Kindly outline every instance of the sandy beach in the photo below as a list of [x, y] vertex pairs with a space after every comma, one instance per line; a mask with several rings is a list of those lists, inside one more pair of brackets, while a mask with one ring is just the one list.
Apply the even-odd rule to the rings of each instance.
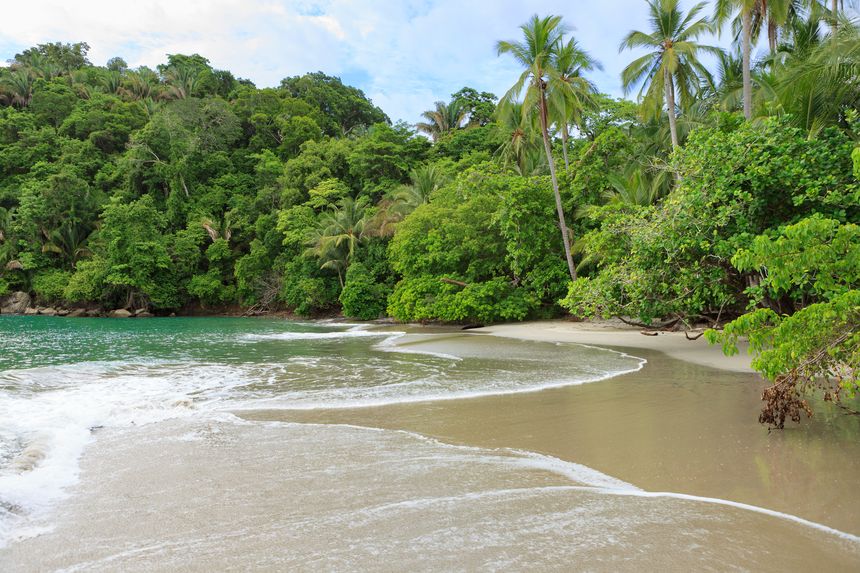
[[553, 342], [569, 342], [582, 344], [652, 350], [660, 352], [673, 358], [691, 363], [734, 372], [753, 372], [750, 366], [751, 358], [747, 352], [748, 348], [744, 341], [739, 344], [739, 353], [732, 356], [726, 356], [718, 345], [710, 345], [703, 336], [695, 340], [689, 340], [683, 332], [659, 332], [655, 335], [645, 335], [641, 332], [656, 332], [609, 321], [572, 322], [567, 320], [545, 321], [504, 324], [481, 328], [474, 331], [497, 336], [527, 340]]

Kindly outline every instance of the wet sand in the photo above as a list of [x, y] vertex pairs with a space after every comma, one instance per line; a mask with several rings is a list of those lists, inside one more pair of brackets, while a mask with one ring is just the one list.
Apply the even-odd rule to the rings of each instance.
[[451, 443], [493, 448], [512, 448], [536, 452], [585, 465], [649, 491], [667, 491], [729, 500], [786, 512], [860, 536], [860, 497], [853, 486], [860, 471], [860, 443], [856, 440], [858, 419], [821, 407], [814, 418], [784, 431], [769, 431], [757, 421], [763, 382], [752, 374], [726, 371], [677, 360], [653, 350], [618, 348], [649, 360], [643, 370], [600, 382], [520, 394], [481, 397], [465, 400], [392, 405], [369, 408], [304, 411], [267, 411], [239, 412], [246, 419], [343, 424], [412, 431]]

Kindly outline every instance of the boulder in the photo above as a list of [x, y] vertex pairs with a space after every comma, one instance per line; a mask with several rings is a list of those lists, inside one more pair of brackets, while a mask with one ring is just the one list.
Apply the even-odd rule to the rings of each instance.
[[30, 305], [31, 303], [31, 297], [26, 292], [18, 291], [4, 298], [0, 299], [0, 313], [7, 314], [23, 314]]
[[133, 316], [131, 312], [126, 309], [115, 309], [109, 313], [109, 318], [129, 318]]
[[145, 310], [142, 312], [139, 311], [135, 313], [135, 317], [140, 318], [149, 318], [154, 316], [153, 314]]
[[84, 309], [79, 308], [73, 310], [68, 313], [68, 317], [73, 318], [81, 317], [86, 316], [86, 310]]
[[37, 315], [38, 313], [37, 309], [35, 308], [30, 307], [25, 309], [23, 314], [28, 315]]
[[57, 315], [57, 311], [55, 308], [51, 307], [46, 307], [48, 308], [43, 308], [39, 309], [39, 313], [40, 315], [51, 316], [55, 316]]
[[69, 315], [71, 311], [67, 309], [61, 308], [56, 311], [57, 316], [64, 317]]
[[88, 317], [98, 317], [102, 315], [102, 311], [98, 309], [90, 309], [85, 311], [85, 315]]

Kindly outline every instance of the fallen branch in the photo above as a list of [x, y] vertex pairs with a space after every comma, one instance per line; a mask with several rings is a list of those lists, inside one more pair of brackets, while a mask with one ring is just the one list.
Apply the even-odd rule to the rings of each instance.
[[680, 317], [673, 320], [660, 325], [655, 326], [633, 321], [628, 320], [623, 317], [619, 315], [617, 318], [627, 325], [642, 328], [658, 330], [667, 330], [675, 326], [680, 320]]

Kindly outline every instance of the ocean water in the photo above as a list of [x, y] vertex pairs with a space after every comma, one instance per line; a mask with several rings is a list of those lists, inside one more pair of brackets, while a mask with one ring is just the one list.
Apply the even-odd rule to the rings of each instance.
[[[646, 360], [618, 351], [582, 346], [510, 341], [446, 331], [268, 319], [196, 318], [125, 320], [0, 316], [0, 570], [160, 570], [228, 568], [351, 569], [565, 569], [566, 559], [592, 563], [598, 571], [634, 564], [740, 563], [741, 569], [786, 563], [819, 563], [823, 553], [838, 568], [858, 562], [860, 537], [789, 513], [724, 499], [670, 492], [654, 492], [579, 463], [528, 450], [450, 444], [415, 432], [351, 424], [254, 421], [251, 412], [304, 413], [371, 410], [427, 404], [438, 408], [447, 403], [607, 381], [643, 369]], [[768, 551], [787, 544], [798, 553], [769, 556]], [[687, 557], [671, 558], [673, 547]]]

